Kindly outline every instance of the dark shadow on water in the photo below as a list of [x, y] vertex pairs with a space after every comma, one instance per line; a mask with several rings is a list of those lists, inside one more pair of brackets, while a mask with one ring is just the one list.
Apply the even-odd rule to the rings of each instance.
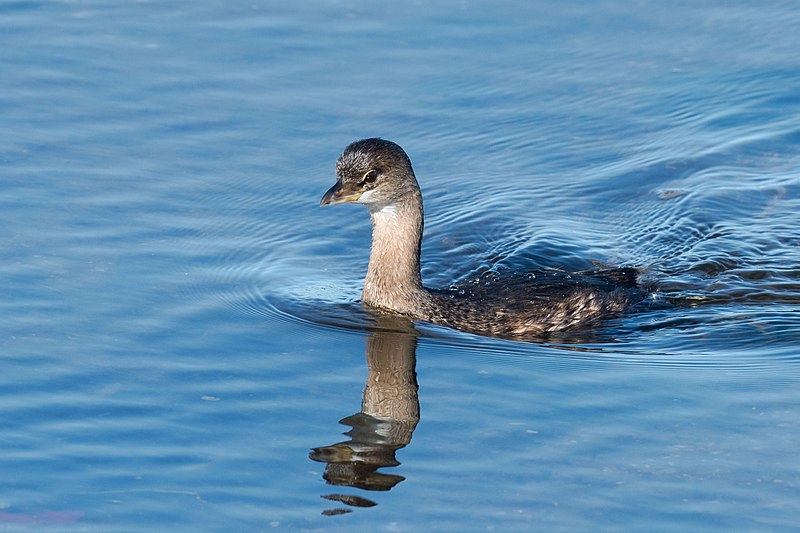
[[[381, 315], [376, 317], [375, 327], [367, 338], [366, 351], [368, 374], [363, 394], [361, 411], [339, 421], [352, 428], [344, 434], [350, 439], [335, 444], [313, 448], [309, 456], [311, 460], [326, 463], [323, 477], [328, 485], [357, 488], [367, 491], [388, 491], [406, 478], [400, 475], [384, 472], [379, 469], [395, 467], [401, 463], [396, 459], [396, 451], [409, 444], [420, 417], [416, 371], [416, 357], [417, 333], [412, 322], [404, 317]], [[350, 507], [373, 507], [376, 502], [361, 496], [334, 493], [322, 495], [325, 499], [338, 502]], [[336, 515], [351, 512], [351, 508], [334, 508], [323, 511], [323, 515]]]
[[[474, 336], [441, 327], [417, 329], [413, 321], [403, 316], [378, 313], [373, 314], [362, 310], [367, 316], [356, 315], [352, 329], [369, 331], [366, 340], [366, 357], [368, 372], [360, 411], [338, 421], [350, 429], [343, 434], [349, 438], [333, 444], [312, 448], [308, 458], [325, 464], [323, 478], [329, 486], [359, 489], [365, 493], [389, 491], [406, 479], [402, 476], [385, 470], [399, 466], [397, 451], [407, 446], [420, 419], [420, 409], [416, 371], [416, 351], [418, 338], [422, 335], [437, 339], [439, 333], [446, 342], [460, 344]], [[356, 508], [372, 507], [378, 504], [369, 497], [333, 491], [320, 497], [342, 505], [323, 510], [322, 515], [331, 516], [351, 513]], [[550, 342], [559, 342], [571, 349], [593, 351], [590, 347], [578, 343], [590, 341], [613, 342], [613, 338], [606, 338], [591, 330], [551, 337]], [[489, 343], [493, 339], [477, 337]]]

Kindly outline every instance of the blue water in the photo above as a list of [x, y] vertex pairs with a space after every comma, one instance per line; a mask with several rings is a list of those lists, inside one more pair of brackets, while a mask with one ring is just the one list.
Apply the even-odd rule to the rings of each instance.
[[[447, 2], [399, 5], [368, 2], [10, 2], [0, 3], [0, 288], [0, 531], [262, 531], [276, 529], [364, 531], [796, 531], [800, 524], [800, 13], [793, 2]], [[422, 275], [428, 285], [441, 287], [481, 269], [548, 267], [576, 270], [602, 265], [637, 265], [658, 288], [651, 309], [607, 322], [594, 330], [528, 343], [478, 337], [427, 324], [378, 321], [358, 304], [370, 239], [368, 215], [357, 206], [317, 207], [334, 178], [334, 161], [347, 143], [370, 135], [400, 142], [413, 161], [427, 203]]]

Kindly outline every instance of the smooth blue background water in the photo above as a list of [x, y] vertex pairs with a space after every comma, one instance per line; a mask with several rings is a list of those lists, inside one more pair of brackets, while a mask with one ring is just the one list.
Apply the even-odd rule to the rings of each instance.
[[[800, 13], [793, 2], [448, 2], [389, 5], [368, 2], [6, 2], [0, 3], [0, 288], [0, 530], [117, 531], [262, 531], [271, 529], [497, 531], [793, 531], [800, 527], [800, 315]], [[679, 302], [610, 322], [595, 331], [533, 343], [486, 339], [419, 323], [415, 349], [421, 420], [389, 473], [406, 478], [388, 492], [325, 484], [325, 464], [308, 459], [309, 450], [347, 440], [338, 421], [361, 410], [373, 320], [358, 304], [370, 238], [367, 214], [354, 206], [318, 209], [318, 200], [334, 179], [334, 161], [347, 142], [380, 135], [403, 144], [413, 160], [427, 203], [422, 275], [430, 286], [442, 286], [485, 267], [590, 269], [594, 264], [633, 265], [647, 269], [659, 302]], [[319, 498], [331, 494], [355, 495], [378, 504], [365, 509]], [[326, 517], [331, 508], [353, 512]]]

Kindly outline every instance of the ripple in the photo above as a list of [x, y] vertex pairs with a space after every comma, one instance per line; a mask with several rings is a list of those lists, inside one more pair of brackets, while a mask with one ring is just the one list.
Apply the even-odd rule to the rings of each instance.
[[[797, 238], [795, 229], [781, 236], [745, 232], [745, 223], [723, 219], [730, 190], [712, 185], [699, 189], [683, 184], [679, 195], [655, 193], [643, 197], [623, 219], [632, 222], [626, 244], [636, 251], [631, 254], [655, 266], [647, 274], [660, 287], [648, 307], [589, 331], [573, 332], [531, 342], [507, 341], [480, 337], [424, 323], [416, 324], [424, 346], [477, 358], [546, 360], [555, 365], [630, 364], [658, 367], [713, 368], [729, 371], [770, 371], [783, 364], [798, 362], [792, 351], [798, 328], [793, 319], [781, 317], [800, 302], [799, 273], [784, 262]], [[312, 226], [291, 235], [293, 221], [285, 220], [277, 229], [256, 218], [230, 225], [222, 234], [240, 236], [217, 244], [224, 252], [213, 259], [207, 273], [219, 283], [216, 295], [241, 314], [300, 326], [321, 338], [333, 331], [362, 335], [374, 332], [374, 317], [357, 302], [369, 239], [366, 213], [341, 214], [363, 229], [353, 233], [340, 233], [331, 241], [321, 239]], [[501, 265], [509, 269], [570, 263], [579, 268], [587, 263], [587, 249], [553, 229], [533, 230], [500, 214], [477, 213], [450, 199], [441, 204], [454, 209], [431, 217], [431, 230], [426, 234], [423, 272], [426, 279], [442, 283]], [[739, 183], [738, 190], [767, 193], [748, 196], [755, 200], [749, 212], [793, 208], [785, 193], [775, 200], [782, 186], [753, 179], [751, 188]], [[762, 356], [754, 356], [754, 346], [762, 346]], [[318, 256], [324, 248], [324, 266]]]
[[[767, 150], [777, 135], [782, 145], [798, 131], [783, 119], [764, 135], [744, 136], [732, 119], [677, 100], [672, 115], [680, 127], [723, 129], [724, 135], [713, 142], [697, 136], [688, 139], [669, 134], [640, 145], [621, 141], [615, 148], [623, 155], [613, 160], [582, 158], [593, 163], [566, 176], [560, 163], [542, 154], [542, 149], [572, 149], [562, 135], [542, 148], [524, 131], [540, 118], [534, 114], [498, 115], [482, 138], [450, 136], [434, 129], [423, 134], [430, 143], [411, 152], [425, 195], [427, 213], [422, 266], [425, 283], [435, 288], [498, 267], [514, 270], [552, 267], [579, 270], [598, 265], [632, 265], [646, 269], [645, 277], [658, 288], [647, 308], [589, 331], [570, 333], [526, 343], [483, 338], [427, 324], [417, 324], [423, 345], [476, 357], [523, 358], [568, 365], [610, 363], [753, 371], [796, 361], [791, 351], [797, 331], [794, 309], [800, 301], [797, 255], [800, 235], [794, 221], [800, 208], [800, 183], [789, 169], [796, 160], [794, 154]], [[330, 181], [289, 188], [278, 175], [267, 179], [269, 192], [285, 207], [279, 215], [265, 216], [264, 209], [280, 208], [265, 200], [265, 184], [246, 177], [218, 189], [218, 210], [192, 238], [204, 265], [194, 289], [196, 298], [217, 298], [242, 315], [298, 326], [320, 338], [332, 331], [363, 335], [374, 331], [374, 318], [357, 302], [370, 247], [367, 212], [355, 206], [320, 211], [316, 201]], [[576, 134], [601, 133], [588, 120]], [[330, 175], [334, 154], [329, 166], [315, 170]]]

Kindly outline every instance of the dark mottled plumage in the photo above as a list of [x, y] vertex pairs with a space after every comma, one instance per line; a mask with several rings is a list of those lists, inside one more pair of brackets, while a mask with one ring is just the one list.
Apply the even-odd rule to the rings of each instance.
[[420, 249], [423, 227], [422, 197], [409, 158], [398, 144], [374, 138], [357, 141], [347, 147], [336, 163], [337, 182], [322, 198], [320, 205], [350, 202], [364, 203], [369, 208], [373, 230], [373, 240], [369, 265], [362, 294], [363, 303], [426, 321], [484, 335], [513, 338], [532, 338], [567, 329], [582, 327], [619, 314], [632, 304], [642, 300], [644, 293], [637, 286], [635, 269], [626, 268], [587, 272], [569, 273], [557, 270], [539, 270], [525, 274], [490, 274], [486, 277], [457, 284], [445, 290], [430, 290], [423, 287], [420, 276]]

